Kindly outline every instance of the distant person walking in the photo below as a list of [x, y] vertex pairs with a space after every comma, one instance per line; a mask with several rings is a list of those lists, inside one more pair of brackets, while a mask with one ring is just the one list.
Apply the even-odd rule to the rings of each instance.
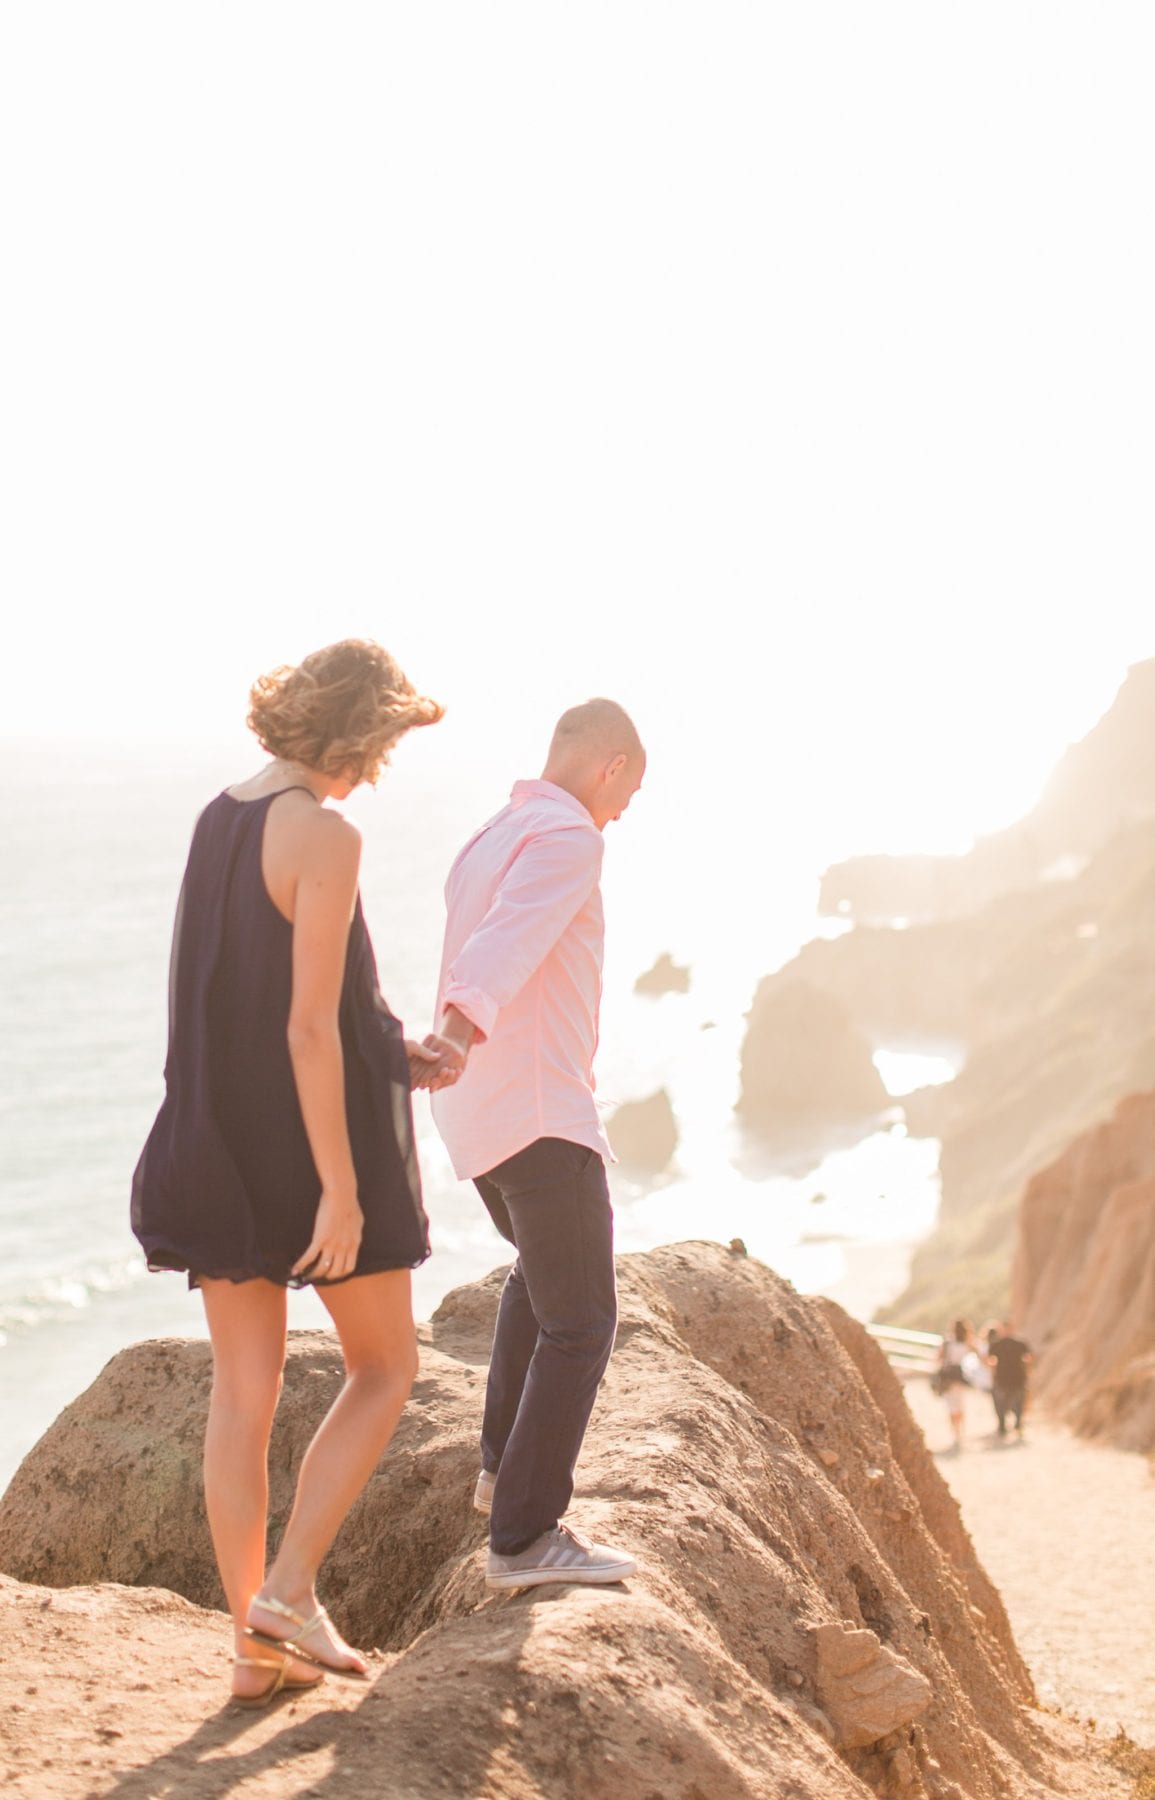
[[996, 1413], [998, 1437], [1005, 1438], [1008, 1434], [1008, 1420], [1012, 1420], [1018, 1437], [1022, 1438], [1027, 1396], [1028, 1372], [1033, 1360], [1028, 1343], [1014, 1334], [1011, 1324], [1003, 1321], [988, 1348], [988, 1364], [992, 1371], [992, 1398]]
[[[316, 1685], [326, 1669], [363, 1676], [367, 1664], [338, 1635], [313, 1590], [319, 1564], [394, 1430], [417, 1368], [408, 1272], [429, 1254], [412, 1130], [409, 1081], [452, 1080], [433, 1047], [408, 1046], [381, 996], [358, 892], [360, 833], [325, 803], [377, 778], [393, 745], [409, 728], [436, 722], [442, 708], [416, 693], [391, 657], [376, 644], [353, 640], [335, 644], [256, 682], [248, 722], [272, 762], [211, 800], [196, 824], [178, 907], [171, 960], [166, 1095], [133, 1177], [132, 1224], [152, 1270], [182, 1270], [201, 1291], [213, 1346], [213, 1382], [204, 1458], [205, 1498], [216, 1556], [235, 1629], [234, 1698], [244, 1705], [264, 1705], [282, 1690]], [[266, 1577], [267, 1451], [286, 1353], [286, 1287], [313, 1284], [337, 1327], [347, 1380], [304, 1457], [292, 1515]]]
[[936, 1389], [945, 1401], [952, 1435], [952, 1449], [961, 1452], [965, 1427], [965, 1396], [968, 1382], [966, 1365], [974, 1359], [974, 1335], [972, 1325], [966, 1319], [955, 1319], [951, 1336], [943, 1340], [936, 1379]]
[[616, 1311], [612, 1216], [604, 1160], [611, 1153], [594, 1103], [594, 1061], [605, 929], [600, 891], [604, 827], [621, 816], [642, 781], [646, 758], [635, 727], [620, 705], [596, 698], [565, 713], [556, 727], [542, 779], [516, 783], [509, 803], [465, 845], [448, 876], [446, 933], [438, 1003], [441, 1038], [458, 1047], [459, 1084], [435, 1095], [434, 1115], [459, 1177], [473, 1180], [499, 1232], [518, 1252], [503, 1289], [492, 1348], [475, 1504], [491, 1514], [487, 1584], [508, 1589], [555, 1582], [609, 1583], [634, 1573], [633, 1559], [560, 1524], [572, 1496], [575, 1464], [614, 1339]]
[[998, 1336], [998, 1326], [996, 1322], [990, 1322], [981, 1329], [975, 1341], [975, 1365], [973, 1370], [968, 1369], [968, 1377], [974, 1387], [988, 1394], [991, 1392], [993, 1377], [989, 1359], [990, 1346]]

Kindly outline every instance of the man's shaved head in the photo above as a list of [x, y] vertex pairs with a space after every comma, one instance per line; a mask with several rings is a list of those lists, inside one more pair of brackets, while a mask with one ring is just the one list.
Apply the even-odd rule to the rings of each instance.
[[642, 753], [642, 744], [637, 730], [625, 709], [616, 702], [605, 698], [593, 698], [567, 710], [557, 722], [550, 747], [549, 762], [568, 760], [573, 756], [612, 759], [617, 753], [633, 759]]
[[607, 698], [593, 698], [566, 711], [555, 726], [543, 778], [561, 786], [583, 802], [600, 828], [621, 816], [640, 785], [647, 761], [638, 731], [623, 707]]

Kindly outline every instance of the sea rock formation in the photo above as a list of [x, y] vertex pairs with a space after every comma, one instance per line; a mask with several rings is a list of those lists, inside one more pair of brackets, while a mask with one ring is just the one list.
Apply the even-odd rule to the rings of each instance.
[[[594, 1533], [637, 1550], [639, 1577], [615, 1589], [556, 1588], [492, 1597], [483, 1589], [483, 1525], [470, 1504], [482, 1379], [501, 1275], [452, 1293], [423, 1332], [423, 1369], [395, 1440], [342, 1531], [325, 1568], [325, 1597], [345, 1631], [382, 1652], [368, 1689], [330, 1684], [253, 1732], [235, 1774], [255, 1796], [284, 1793], [284, 1779], [399, 1799], [553, 1800], [839, 1800], [874, 1793], [900, 1800], [1089, 1800], [1117, 1792], [1078, 1729], [1037, 1711], [996, 1593], [976, 1565], [955, 1507], [929, 1456], [887, 1425], [904, 1407], [895, 1379], [860, 1328], [829, 1304], [805, 1300], [754, 1260], [696, 1243], [621, 1259], [622, 1329], [579, 1472], [575, 1517]], [[209, 1392], [206, 1347], [176, 1340], [124, 1351], [27, 1457], [0, 1506], [0, 1615], [6, 1654], [0, 1673], [0, 1716], [16, 1721], [20, 1795], [178, 1792], [195, 1800], [222, 1793], [222, 1759], [236, 1755], [236, 1723], [212, 1714], [227, 1632], [200, 1608], [220, 1601], [202, 1516], [197, 1443]], [[293, 1334], [271, 1460], [273, 1536], [282, 1528], [301, 1447], [340, 1384], [338, 1349], [328, 1333]], [[91, 1677], [92, 1724], [77, 1709]]]
[[856, 1126], [864, 1132], [892, 1105], [873, 1061], [871, 1045], [833, 994], [798, 978], [783, 980], [773, 977], [760, 984], [751, 1009], [741, 1054], [741, 1090], [738, 1109], [745, 1122], [761, 1135], [805, 1144], [820, 1142], [826, 1132]]
[[1034, 1387], [1038, 1400], [1082, 1434], [1104, 1438], [1126, 1449], [1155, 1450], [1155, 1091], [1128, 1097], [1107, 1121], [1080, 1136], [1029, 1183], [1021, 1206], [1013, 1278], [1013, 1314], [1035, 1351]]
[[1005, 830], [980, 840], [968, 854], [950, 857], [862, 857], [834, 867], [824, 877], [819, 897], [822, 912], [872, 923], [937, 918], [972, 912], [1009, 889], [1030, 886], [1054, 872], [1074, 869], [1136, 820], [1155, 816], [1155, 659], [1134, 665], [1106, 716], [1062, 757], [1035, 808], [1025, 818]]
[[664, 951], [657, 959], [650, 969], [639, 976], [634, 985], [634, 992], [650, 997], [659, 997], [668, 993], [688, 993], [691, 983], [691, 972], [688, 966], [677, 965], [669, 953]]
[[667, 1168], [677, 1148], [678, 1136], [676, 1123], [668, 1092], [664, 1088], [644, 1100], [624, 1103], [614, 1112], [607, 1129], [612, 1148], [624, 1166], [658, 1174]]

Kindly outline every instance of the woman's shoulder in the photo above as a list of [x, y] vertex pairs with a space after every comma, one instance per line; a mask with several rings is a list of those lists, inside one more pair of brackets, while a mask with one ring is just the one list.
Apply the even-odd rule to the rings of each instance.
[[294, 824], [317, 854], [338, 857], [359, 856], [362, 843], [362, 832], [358, 825], [337, 810], [314, 803], [311, 808], [306, 805], [294, 814]]
[[308, 795], [299, 795], [300, 805], [290, 807], [287, 794], [284, 806], [271, 808], [272, 839], [265, 839], [276, 861], [291, 866], [299, 875], [309, 873], [342, 882], [347, 880], [355, 885], [360, 863], [362, 835], [358, 826], [338, 811], [320, 805]]

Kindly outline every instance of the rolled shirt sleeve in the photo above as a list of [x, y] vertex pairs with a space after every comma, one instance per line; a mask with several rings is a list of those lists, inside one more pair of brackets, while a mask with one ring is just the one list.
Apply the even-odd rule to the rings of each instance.
[[468, 1018], [483, 1040], [491, 1034], [500, 1011], [512, 1001], [531, 978], [596, 887], [600, 877], [604, 845], [598, 830], [580, 826], [552, 830], [529, 839], [512, 861], [500, 883], [488, 911], [450, 963], [442, 995], [442, 1005], [452, 1005]]

